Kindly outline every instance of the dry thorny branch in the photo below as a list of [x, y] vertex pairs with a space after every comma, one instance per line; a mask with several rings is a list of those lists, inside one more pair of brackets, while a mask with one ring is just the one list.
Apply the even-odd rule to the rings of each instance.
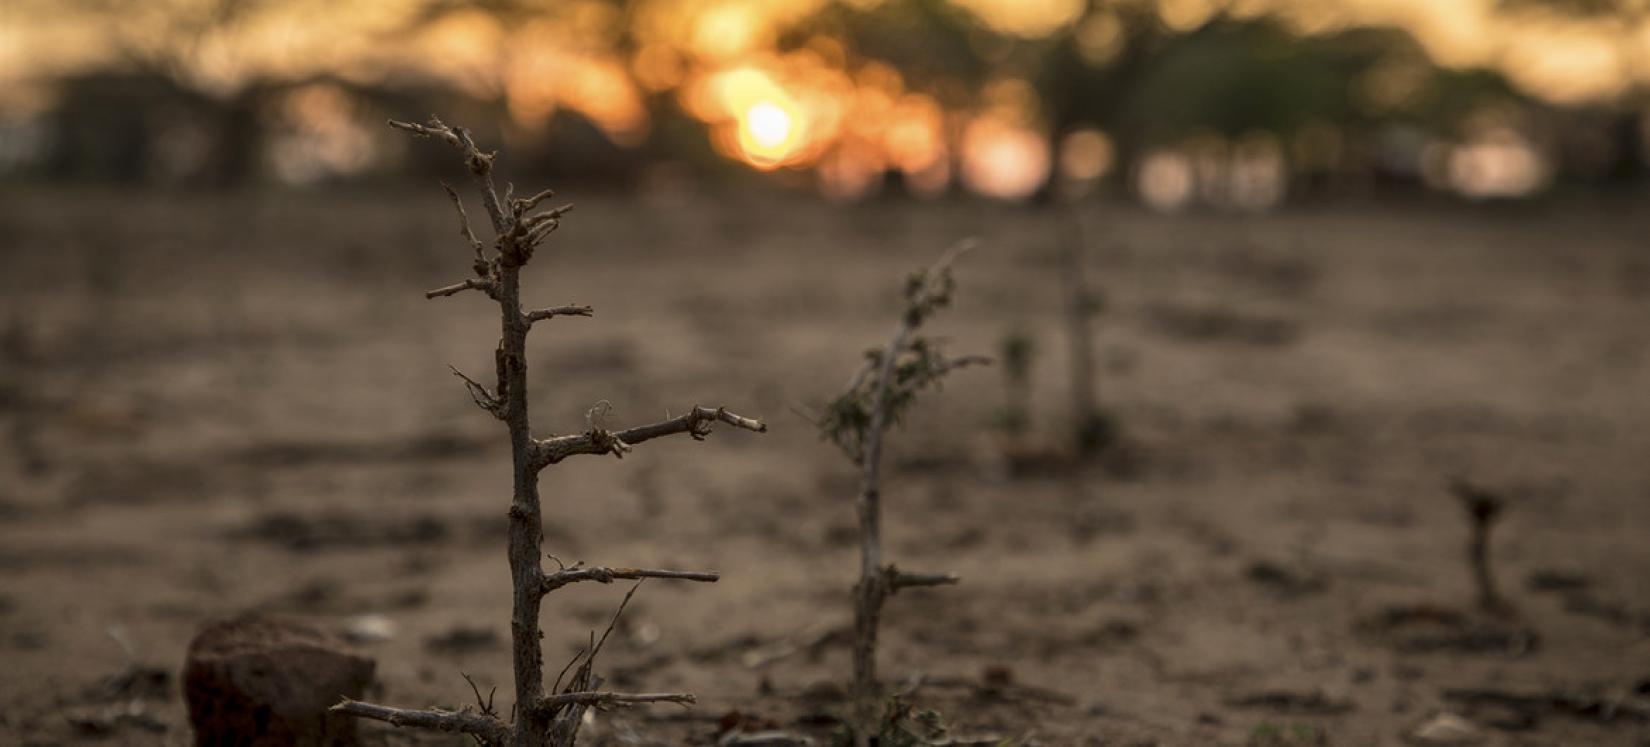
[[425, 293], [428, 298], [446, 297], [470, 290], [480, 291], [500, 306], [502, 333], [495, 357], [496, 385], [492, 389], [454, 369], [477, 405], [507, 424], [512, 449], [513, 483], [508, 550], [513, 585], [512, 648], [516, 700], [512, 720], [503, 720], [473, 685], [479, 705], [452, 711], [438, 709], [410, 710], [347, 700], [333, 707], [335, 711], [397, 725], [468, 734], [481, 744], [572, 745], [585, 710], [613, 705], [658, 702], [693, 703], [692, 695], [675, 693], [626, 694], [598, 690], [601, 680], [592, 673], [594, 659], [608, 633], [591, 646], [566, 688], [558, 681], [545, 693], [539, 617], [543, 596], [573, 582], [655, 578], [715, 582], [717, 573], [650, 569], [573, 566], [546, 573], [542, 565], [542, 523], [537, 473], [550, 465], [579, 454], [611, 454], [620, 457], [645, 440], [683, 433], [702, 441], [717, 423], [763, 433], [766, 425], [719, 408], [691, 407], [681, 417], [613, 432], [599, 424], [600, 409], [593, 409], [585, 433], [534, 438], [527, 410], [526, 337], [533, 324], [562, 316], [592, 316], [592, 308], [574, 304], [524, 311], [520, 304], [519, 270], [532, 258], [534, 249], [558, 228], [571, 205], [538, 210], [554, 193], [548, 190], [518, 199], [508, 187], [501, 200], [493, 184], [492, 169], [496, 153], [481, 152], [463, 127], [451, 127], [432, 117], [426, 125], [391, 121], [391, 127], [449, 144], [461, 154], [495, 236], [490, 250], [476, 235], [457, 190], [444, 185], [457, 213], [461, 236], [474, 255], [474, 277]]
[[905, 309], [897, 331], [886, 347], [866, 351], [866, 361], [850, 381], [845, 391], [829, 404], [816, 422], [824, 437], [836, 444], [862, 470], [861, 487], [857, 503], [861, 544], [861, 574], [855, 588], [854, 727], [856, 744], [865, 745], [878, 728], [877, 706], [881, 699], [876, 680], [875, 659], [877, 631], [882, 607], [888, 596], [904, 588], [953, 584], [959, 579], [951, 574], [908, 573], [882, 563], [880, 507], [880, 465], [884, 435], [912, 405], [918, 392], [928, 387], [938, 387], [944, 375], [957, 368], [990, 362], [979, 355], [947, 359], [936, 342], [917, 333], [924, 323], [951, 302], [956, 285], [950, 265], [972, 246], [968, 241], [949, 249], [932, 268], [909, 277], [904, 290]]

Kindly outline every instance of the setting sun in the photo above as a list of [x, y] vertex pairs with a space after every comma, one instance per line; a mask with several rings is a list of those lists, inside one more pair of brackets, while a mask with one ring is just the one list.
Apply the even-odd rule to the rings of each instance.
[[738, 120], [738, 145], [749, 162], [761, 168], [771, 168], [782, 164], [797, 151], [801, 141], [800, 124], [795, 104], [775, 98], [758, 100], [743, 111]]
[[771, 102], [764, 101], [755, 105], [748, 110], [745, 117], [745, 127], [749, 132], [751, 142], [760, 148], [771, 149], [782, 147], [789, 136], [792, 125], [791, 117], [777, 105]]

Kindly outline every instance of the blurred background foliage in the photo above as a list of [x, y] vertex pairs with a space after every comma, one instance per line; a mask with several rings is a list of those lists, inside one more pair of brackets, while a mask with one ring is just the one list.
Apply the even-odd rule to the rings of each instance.
[[435, 111], [511, 151], [514, 166], [534, 174], [645, 189], [680, 189], [701, 181], [757, 178], [842, 201], [907, 194], [922, 198], [967, 194], [1014, 200], [1067, 200], [1095, 194], [1128, 195], [1167, 211], [1194, 205], [1261, 211], [1289, 201], [1396, 191], [1490, 199], [1529, 198], [1566, 186], [1638, 186], [1645, 176], [1647, 128], [1643, 90], [1650, 73], [1650, 0], [631, 0], [382, 0], [346, 3], [321, 0], [11, 0], [0, 6], [0, 179], [161, 185], [326, 184], [440, 167], [381, 126], [385, 117], [420, 119]]

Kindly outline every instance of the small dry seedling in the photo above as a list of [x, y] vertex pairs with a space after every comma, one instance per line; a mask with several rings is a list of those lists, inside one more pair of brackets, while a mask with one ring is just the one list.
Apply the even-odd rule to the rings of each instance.
[[1071, 410], [1073, 419], [1073, 440], [1079, 457], [1090, 456], [1102, 451], [1117, 439], [1117, 425], [1112, 416], [1099, 406], [1095, 383], [1095, 364], [1090, 321], [1101, 310], [1102, 297], [1087, 284], [1085, 274], [1086, 237], [1081, 216], [1074, 207], [1071, 218], [1072, 234], [1061, 251], [1061, 271], [1066, 302], [1066, 327], [1070, 356]]
[[520, 303], [520, 273], [538, 247], [557, 227], [571, 205], [533, 212], [553, 194], [549, 189], [519, 200], [508, 187], [501, 200], [495, 189], [491, 171], [496, 153], [481, 152], [463, 127], [449, 127], [433, 117], [426, 125], [390, 121], [390, 126], [418, 137], [439, 139], [455, 148], [463, 158], [495, 234], [491, 251], [475, 236], [458, 193], [444, 184], [457, 212], [461, 235], [473, 251], [475, 277], [425, 293], [431, 299], [475, 290], [499, 303], [503, 332], [495, 357], [497, 384], [493, 390], [455, 370], [477, 405], [506, 424], [512, 448], [513, 496], [509, 512], [508, 558], [513, 581], [512, 650], [516, 696], [513, 720], [503, 720], [488, 702], [454, 711], [437, 709], [411, 710], [347, 700], [333, 707], [332, 711], [404, 726], [468, 734], [481, 744], [528, 747], [572, 745], [586, 709], [616, 704], [661, 702], [692, 703], [693, 695], [682, 693], [631, 694], [601, 691], [592, 667], [601, 643], [593, 641], [567, 685], [561, 686], [561, 677], [545, 692], [539, 618], [542, 599], [549, 593], [574, 582], [656, 578], [715, 582], [717, 573], [574, 565], [546, 573], [542, 564], [542, 524], [538, 479], [539, 471], [574, 455], [623, 455], [643, 441], [681, 433], [702, 441], [717, 422], [760, 433], [767, 430], [762, 423], [718, 408], [693, 407], [680, 417], [616, 432], [605, 429], [593, 415], [584, 433], [534, 438], [528, 416], [526, 338], [534, 324], [565, 316], [592, 316], [592, 308], [575, 304], [524, 312]]
[[948, 372], [961, 367], [990, 361], [979, 356], [945, 358], [937, 342], [917, 334], [922, 324], [950, 303], [956, 285], [950, 268], [955, 258], [970, 247], [966, 242], [948, 251], [934, 267], [909, 277], [905, 289], [905, 310], [896, 333], [885, 347], [868, 350], [865, 362], [842, 393], [827, 406], [817, 423], [824, 437], [837, 445], [861, 470], [861, 484], [857, 502], [861, 547], [861, 574], [855, 588], [855, 632], [853, 689], [855, 741], [863, 746], [877, 730], [880, 693], [876, 679], [875, 657], [878, 627], [883, 605], [889, 596], [904, 588], [955, 584], [958, 577], [948, 573], [907, 573], [882, 562], [880, 480], [883, 438], [924, 388], [936, 386]]
[[999, 424], [1006, 435], [1017, 438], [1023, 437], [1030, 428], [1032, 421], [1032, 370], [1036, 349], [1035, 337], [1023, 329], [1014, 329], [1003, 336], [998, 345], [998, 353], [1003, 376], [1005, 403], [999, 417]]
[[1506, 601], [1497, 591], [1490, 568], [1489, 549], [1491, 533], [1505, 506], [1504, 498], [1494, 492], [1457, 478], [1451, 482], [1450, 489], [1460, 504], [1470, 523], [1470, 532], [1466, 556], [1476, 592], [1476, 604], [1479, 609], [1486, 612], [1500, 612], [1509, 609]]

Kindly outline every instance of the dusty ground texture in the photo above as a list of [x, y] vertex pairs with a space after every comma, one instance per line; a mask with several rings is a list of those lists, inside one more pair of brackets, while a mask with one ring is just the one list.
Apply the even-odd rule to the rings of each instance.
[[[1650, 673], [1650, 213], [1624, 205], [1563, 208], [1344, 207], [1262, 217], [1158, 217], [1119, 207], [1087, 213], [1091, 274], [1107, 298], [1096, 328], [1102, 396], [1128, 434], [1123, 453], [1087, 471], [1053, 467], [1008, 479], [997, 465], [1006, 451], [991, 429], [1003, 399], [999, 372], [964, 371], [892, 438], [887, 496], [888, 557], [907, 569], [957, 571], [962, 586], [902, 593], [887, 608], [882, 670], [918, 706], [939, 709], [961, 735], [1000, 735], [1016, 745], [1399, 744], [1413, 726], [1444, 710], [1470, 718], [1489, 745], [1647, 744]], [[378, 659], [382, 701], [412, 706], [469, 702], [463, 671], [509, 700], [504, 526], [509, 480], [502, 426], [475, 408], [446, 364], [485, 376], [496, 341], [495, 307], [475, 295], [426, 302], [420, 292], [462, 278], [468, 260], [438, 188], [380, 194], [154, 195], [35, 192], [6, 194], [0, 212], [0, 743], [185, 744], [190, 738], [176, 673], [201, 621], [251, 608], [290, 614], [336, 630], [381, 617], [394, 637], [362, 648]], [[723, 429], [702, 444], [679, 438], [645, 444], [627, 459], [575, 458], [544, 473], [548, 550], [566, 561], [721, 570], [718, 585], [644, 584], [603, 660], [618, 687], [697, 692], [701, 704], [601, 714], [588, 732], [591, 744], [712, 744], [730, 716], [827, 738], [848, 671], [849, 590], [855, 576], [853, 470], [793, 410], [821, 403], [892, 329], [898, 279], [965, 235], [983, 244], [960, 268], [961, 302], [934, 326], [958, 352], [989, 352], [1016, 327], [1037, 338], [1035, 441], [1053, 443], [1067, 423], [1058, 250], [1070, 223], [1062, 213], [972, 204], [887, 203], [833, 210], [799, 198], [622, 199], [573, 191], [580, 208], [524, 276], [528, 304], [591, 303], [597, 316], [542, 324], [530, 340], [534, 422], [543, 431], [576, 432], [592, 402], [610, 400], [612, 426], [651, 421], [694, 404], [724, 404], [772, 424], [766, 437]], [[1501, 490], [1512, 503], [1494, 538], [1494, 573], [1516, 611], [1503, 619], [1473, 616], [1463, 514], [1445, 488], [1453, 475]], [[547, 599], [544, 621], [553, 670], [607, 620], [627, 586], [570, 586]], [[132, 665], [117, 638], [160, 673], [108, 682]], [[373, 740], [455, 742], [372, 726]], [[1535, 698], [1496, 703], [1471, 688]]]

